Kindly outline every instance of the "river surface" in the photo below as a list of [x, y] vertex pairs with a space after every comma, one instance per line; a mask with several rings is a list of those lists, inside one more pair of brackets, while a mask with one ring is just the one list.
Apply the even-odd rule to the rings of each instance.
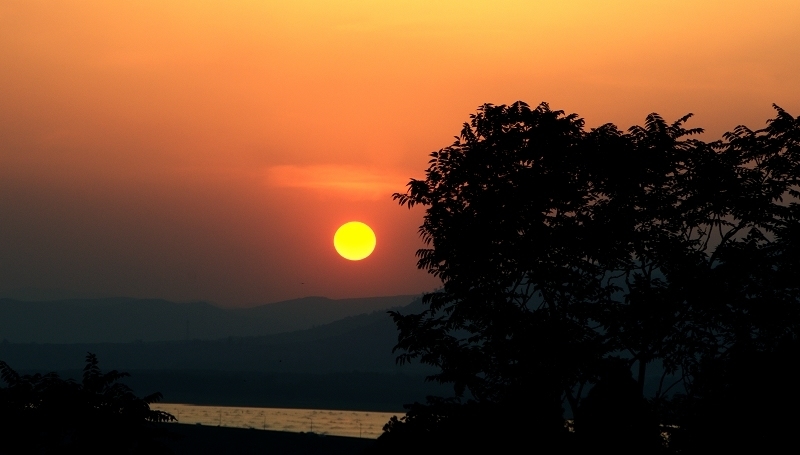
[[313, 432], [318, 434], [369, 438], [376, 439], [382, 432], [383, 427], [393, 415], [401, 417], [404, 413], [309, 409], [271, 408], [212, 406], [164, 403], [152, 403], [149, 408], [168, 412], [178, 419], [178, 423], [243, 428], [247, 428], [294, 432]]

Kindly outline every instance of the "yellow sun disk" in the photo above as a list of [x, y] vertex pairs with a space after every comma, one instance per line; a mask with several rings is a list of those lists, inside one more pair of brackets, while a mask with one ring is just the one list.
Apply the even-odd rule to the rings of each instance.
[[337, 230], [334, 236], [334, 247], [339, 254], [346, 259], [355, 261], [364, 259], [372, 253], [376, 244], [376, 237], [372, 229], [364, 223], [353, 221], [344, 224]]

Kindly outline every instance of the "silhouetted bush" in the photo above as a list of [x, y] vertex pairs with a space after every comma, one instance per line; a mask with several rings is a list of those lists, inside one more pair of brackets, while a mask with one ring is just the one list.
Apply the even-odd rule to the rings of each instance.
[[514, 403], [497, 403], [469, 401], [462, 403], [455, 399], [443, 399], [431, 397], [426, 404], [415, 403], [406, 406], [407, 414], [402, 419], [393, 418], [384, 427], [384, 431], [370, 453], [393, 454], [405, 454], [421, 451], [428, 453], [515, 453], [521, 448], [531, 451], [553, 447], [568, 448], [573, 442], [562, 419], [558, 418], [561, 403], [555, 402], [546, 403], [521, 400]]
[[139, 399], [129, 387], [116, 381], [129, 375], [118, 371], [101, 372], [95, 355], [90, 353], [86, 358], [82, 381], [63, 380], [54, 373], [27, 375], [20, 375], [4, 362], [0, 361], [0, 376], [7, 386], [0, 389], [0, 425], [3, 435], [0, 453], [16, 454], [22, 453], [160, 453], [164, 450], [157, 440], [165, 434], [152, 423], [174, 421], [174, 417], [166, 412], [150, 409], [149, 405], [161, 399], [161, 394], [157, 393]]

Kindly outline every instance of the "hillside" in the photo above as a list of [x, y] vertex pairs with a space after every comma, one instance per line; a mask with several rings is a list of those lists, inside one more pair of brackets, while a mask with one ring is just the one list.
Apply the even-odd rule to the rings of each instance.
[[[398, 366], [392, 349], [397, 340], [397, 328], [384, 310], [349, 317], [305, 330], [255, 337], [231, 337], [226, 339], [120, 343], [0, 343], [0, 358], [18, 371], [27, 372], [57, 371], [64, 377], [79, 378], [87, 351], [97, 354], [103, 371], [115, 369], [132, 373], [125, 381], [141, 394], [161, 391], [167, 401], [201, 404], [253, 406], [308, 407], [398, 411], [404, 403], [424, 400], [426, 395], [448, 393], [449, 388], [425, 382], [423, 377], [432, 371], [418, 364]], [[400, 310], [404, 312], [418, 311], [421, 305], [418, 300]]]
[[38, 302], [0, 299], [0, 339], [15, 343], [111, 343], [200, 340], [210, 340], [231, 337], [259, 336], [307, 329], [351, 316], [408, 305], [416, 296], [396, 296], [333, 300], [322, 297], [309, 297], [239, 309], [223, 309], [204, 302], [179, 303], [153, 299], [112, 298], [104, 299], [80, 299]]

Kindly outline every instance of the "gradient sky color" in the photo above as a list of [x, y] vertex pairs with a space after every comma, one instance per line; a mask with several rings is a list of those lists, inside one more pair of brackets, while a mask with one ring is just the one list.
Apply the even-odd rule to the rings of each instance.
[[[61, 289], [87, 296], [159, 297], [175, 300], [202, 299], [233, 307], [311, 295], [342, 297], [419, 293], [433, 289], [439, 282], [414, 267], [422, 211], [401, 208], [389, 198], [412, 177], [422, 177], [429, 153], [448, 144], [481, 103], [549, 102], [551, 107], [582, 115], [590, 128], [610, 121], [625, 129], [655, 110], [671, 121], [691, 111], [697, 115], [688, 126], [703, 126], [712, 140], [738, 124], [762, 127], [775, 102], [796, 116], [800, 111], [800, 6], [797, 1], [478, 1], [139, 1], [135, 2], [6, 0], [0, 3], [0, 296], [18, 289]], [[339, 257], [331, 245], [337, 227], [350, 220], [364, 221], [376, 231], [380, 245], [368, 259], [352, 263]]]

